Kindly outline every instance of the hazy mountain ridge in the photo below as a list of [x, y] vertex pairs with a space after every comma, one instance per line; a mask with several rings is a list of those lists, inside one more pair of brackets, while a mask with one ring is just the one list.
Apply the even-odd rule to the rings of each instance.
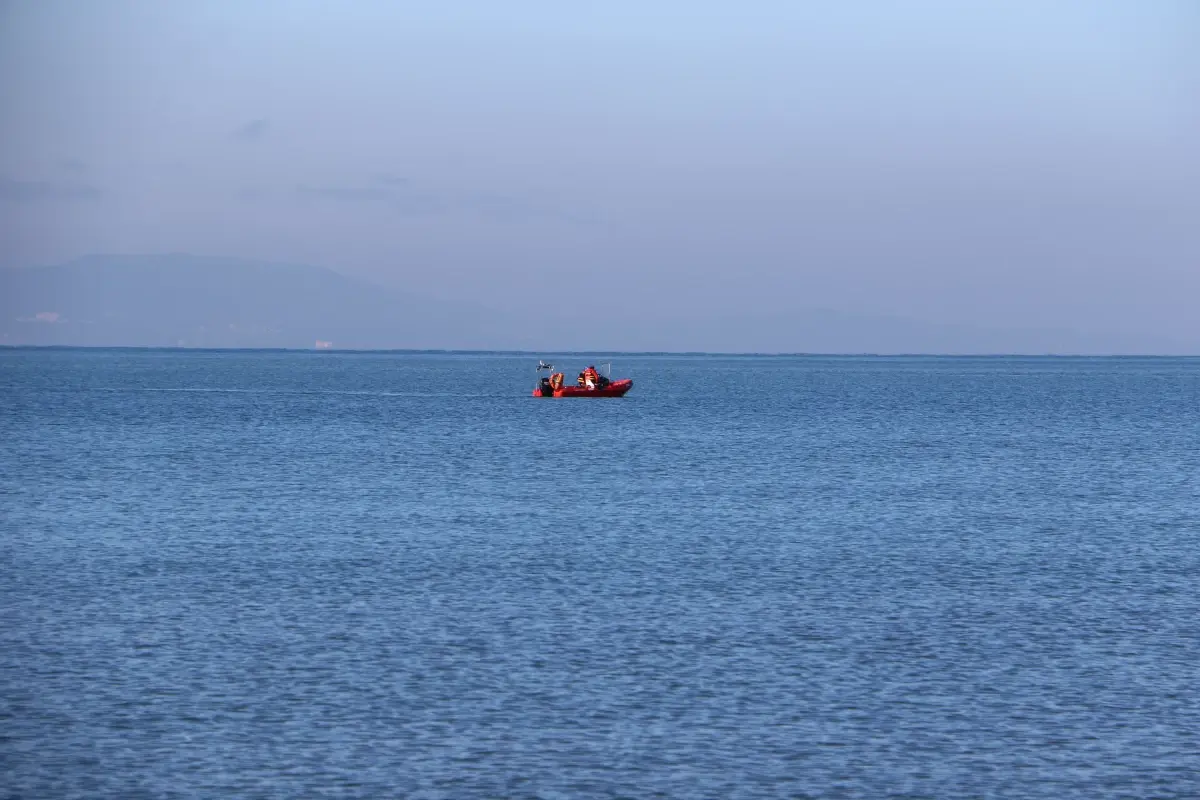
[[338, 347], [481, 347], [501, 336], [509, 321], [487, 310], [415, 297], [350, 278], [324, 268], [183, 255], [158, 256], [90, 256], [60, 265], [0, 271], [0, 333], [5, 344], [62, 344], [108, 346], [312, 347], [320, 339]]
[[474, 350], [875, 353], [1010, 354], [1189, 354], [1197, 350], [1179, 342], [1125, 335], [1098, 336], [1067, 330], [1001, 329], [932, 323], [896, 317], [864, 316], [804, 307], [783, 314], [635, 314], [624, 309], [639, 306], [614, 295], [601, 309], [575, 313], [572, 306], [536, 301], [519, 313], [439, 301], [381, 287], [319, 267], [178, 254], [89, 256], [55, 266], [0, 270], [0, 345], [31, 345], [313, 348], [319, 340], [339, 349], [453, 349]]

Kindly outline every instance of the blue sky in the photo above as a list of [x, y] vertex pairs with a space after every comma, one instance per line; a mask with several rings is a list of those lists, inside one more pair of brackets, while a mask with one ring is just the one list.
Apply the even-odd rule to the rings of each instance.
[[567, 306], [596, 293], [619, 314], [719, 322], [731, 314], [800, 313], [809, 308], [1008, 328], [1065, 327], [1115, 337], [1170, 339], [1200, 352], [1200, 188], [1200, 4], [1192, 2], [563, 3], [72, 2], [0, 2], [0, 260], [9, 267], [58, 261], [86, 253], [181, 251], [314, 263], [411, 291], [514, 309], [540, 294]]

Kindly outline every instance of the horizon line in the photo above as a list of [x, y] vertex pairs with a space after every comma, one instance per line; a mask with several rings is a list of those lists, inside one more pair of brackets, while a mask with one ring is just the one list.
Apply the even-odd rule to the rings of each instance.
[[739, 351], [735, 352], [647, 350], [570, 350], [398, 348], [230, 347], [198, 347], [158, 345], [45, 345], [0, 343], [0, 350], [74, 350], [206, 353], [308, 353], [325, 355], [338, 354], [451, 355], [486, 355], [531, 357], [546, 356], [571, 356], [606, 357], [623, 356], [638, 357], [661, 356], [689, 357], [782, 358], [928, 358], [961, 359], [996, 358], [1149, 359], [1197, 359], [1200, 354], [1126, 353], [1053, 353], [992, 352], [962, 353], [913, 352], [894, 353], [856, 352], [769, 352]]

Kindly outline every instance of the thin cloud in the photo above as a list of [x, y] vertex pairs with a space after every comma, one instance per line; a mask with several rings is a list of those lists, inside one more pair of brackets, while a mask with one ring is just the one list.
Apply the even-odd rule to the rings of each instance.
[[409, 185], [409, 180], [391, 173], [384, 172], [376, 176], [376, 182], [382, 185], [394, 188], [404, 187]]
[[327, 184], [317, 185], [302, 184], [295, 188], [295, 195], [299, 198], [346, 205], [370, 205], [390, 208], [405, 214], [430, 214], [444, 211], [445, 201], [433, 194], [414, 190], [409, 187], [407, 181], [396, 179], [386, 182], [378, 180], [368, 183]]
[[551, 219], [576, 225], [587, 225], [590, 221], [564, 211], [549, 209], [519, 198], [491, 192], [434, 192], [415, 188], [409, 180], [389, 173], [380, 173], [369, 181], [357, 181], [338, 184], [302, 184], [294, 188], [294, 195], [305, 200], [327, 202], [332, 204], [361, 206], [366, 205], [390, 208], [405, 214], [463, 214], [498, 222], [512, 223], [532, 219]]
[[234, 194], [239, 200], [247, 202], [257, 202], [268, 198], [270, 194], [269, 191], [256, 187], [243, 187]]
[[565, 211], [548, 209], [537, 204], [515, 197], [492, 193], [475, 193], [462, 195], [456, 198], [455, 204], [463, 210], [496, 222], [517, 222], [530, 219], [551, 219], [576, 225], [587, 225], [595, 222]]
[[260, 118], [251, 120], [236, 128], [233, 134], [234, 138], [241, 141], [256, 141], [260, 140], [266, 136], [270, 127], [269, 120]]
[[48, 202], [85, 202], [97, 200], [104, 194], [101, 190], [89, 184], [74, 182], [62, 182], [39, 180], [21, 180], [0, 176], [0, 202], [15, 204], [28, 204]]
[[296, 188], [298, 196], [316, 198], [338, 202], [357, 203], [384, 202], [390, 200], [394, 195], [385, 188], [374, 186], [324, 185], [317, 186], [308, 185], [301, 185]]

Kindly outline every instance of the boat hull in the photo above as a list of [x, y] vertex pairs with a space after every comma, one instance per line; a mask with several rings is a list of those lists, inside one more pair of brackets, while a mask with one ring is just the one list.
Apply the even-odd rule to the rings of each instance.
[[533, 397], [548, 397], [563, 398], [570, 397], [593, 398], [618, 398], [624, 396], [632, 387], [632, 379], [623, 379], [610, 383], [607, 387], [589, 389], [584, 387], [574, 386], [564, 386], [556, 390], [551, 394], [543, 394], [541, 389], [534, 389]]

